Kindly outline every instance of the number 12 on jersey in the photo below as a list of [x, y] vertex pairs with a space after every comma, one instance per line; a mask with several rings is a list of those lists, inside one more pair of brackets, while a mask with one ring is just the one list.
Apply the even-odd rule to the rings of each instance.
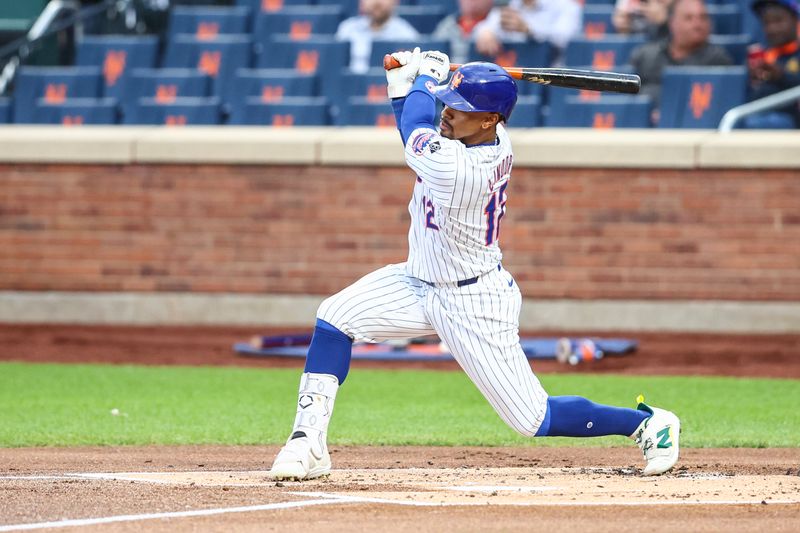
[[508, 182], [508, 180], [492, 195], [484, 210], [487, 219], [486, 242], [487, 247], [498, 240], [499, 236], [501, 220], [505, 213], [505, 206], [507, 201], [507, 197], [505, 193]]

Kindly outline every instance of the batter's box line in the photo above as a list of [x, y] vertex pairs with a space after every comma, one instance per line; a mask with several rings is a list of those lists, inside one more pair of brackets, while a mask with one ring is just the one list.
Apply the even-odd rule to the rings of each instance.
[[290, 502], [284, 502], [251, 506], [222, 508], [187, 511], [142, 514], [134, 515], [122, 515], [106, 517], [79, 519], [71, 519], [47, 522], [7, 525], [0, 525], [0, 532], [20, 531], [52, 528], [79, 527], [104, 524], [162, 519], [187, 518], [210, 516], [223, 514], [279, 510], [319, 505], [329, 505], [343, 502], [327, 499], [318, 499]]
[[769, 499], [747, 500], [689, 500], [633, 501], [629, 502], [621, 501], [616, 502], [604, 501], [597, 502], [577, 501], [558, 501], [500, 502], [496, 503], [483, 501], [477, 502], [427, 502], [353, 496], [322, 492], [287, 492], [291, 495], [327, 499], [344, 503], [371, 503], [423, 507], [454, 507], [494, 505], [499, 506], [516, 506], [527, 507], [531, 506], [598, 507], [609, 507], [624, 506], [628, 507], [645, 506], [694, 505], [760, 505], [765, 502], [771, 505], [790, 504], [799, 504], [800, 500], [777, 500]]

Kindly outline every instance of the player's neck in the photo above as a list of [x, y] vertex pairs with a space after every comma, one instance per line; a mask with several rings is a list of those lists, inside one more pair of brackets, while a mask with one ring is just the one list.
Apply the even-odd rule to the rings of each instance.
[[461, 138], [460, 141], [468, 147], [472, 146], [481, 145], [494, 144], [497, 136], [496, 128], [493, 127], [488, 130], [481, 130], [472, 135]]

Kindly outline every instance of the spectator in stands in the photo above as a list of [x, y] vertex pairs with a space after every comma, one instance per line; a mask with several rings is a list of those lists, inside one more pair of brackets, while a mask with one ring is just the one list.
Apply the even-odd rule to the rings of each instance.
[[434, 39], [448, 40], [450, 44], [450, 52], [449, 56], [452, 63], [458, 63], [462, 64], [468, 61], [469, 47], [470, 43], [474, 38], [474, 30], [479, 23], [486, 19], [494, 4], [493, 0], [459, 0], [459, 11], [444, 18], [437, 26], [432, 35]]
[[668, 37], [669, 31], [667, 22], [669, 10], [674, 0], [617, 0], [613, 14], [612, 21], [617, 33], [624, 34], [643, 34], [650, 40], [662, 39]]
[[523, 42], [531, 40], [550, 43], [559, 50], [563, 50], [569, 41], [580, 33], [582, 26], [582, 6], [575, 0], [511, 0], [508, 6], [494, 8], [485, 20], [475, 27], [476, 49], [482, 54], [494, 56], [501, 52], [503, 42]]
[[[642, 79], [641, 94], [651, 96], [656, 110], [659, 104], [663, 69], [668, 66], [732, 66], [732, 60], [725, 49], [709, 43], [711, 24], [704, 0], [675, 0], [669, 11], [668, 22], [670, 34], [668, 38], [644, 44], [634, 49], [630, 58], [635, 71]], [[658, 113], [656, 112], [654, 118], [657, 123]]]
[[415, 40], [419, 38], [419, 33], [405, 20], [394, 15], [397, 0], [360, 0], [360, 15], [348, 18], [340, 23], [336, 35], [337, 39], [351, 41], [351, 57], [350, 68], [353, 72], [364, 73], [369, 69], [369, 61], [373, 40]]
[[[750, 99], [755, 100], [800, 85], [800, 44], [798, 40], [798, 18], [800, 18], [800, 4], [795, 0], [756, 0], [751, 7], [759, 17], [767, 40], [768, 48], [764, 49], [758, 46], [751, 47], [748, 60], [751, 83]], [[800, 105], [796, 102], [779, 109], [746, 117], [742, 123], [748, 128], [768, 128], [781, 129], [800, 128]]]

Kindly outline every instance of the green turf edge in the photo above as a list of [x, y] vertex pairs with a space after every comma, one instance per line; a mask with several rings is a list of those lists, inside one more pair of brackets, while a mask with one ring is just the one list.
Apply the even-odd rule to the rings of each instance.
[[[49, 446], [180, 444], [278, 444], [287, 438], [294, 416], [300, 370], [217, 367], [182, 367], [41, 364], [0, 362], [0, 447]], [[508, 429], [461, 371], [353, 370], [338, 396], [328, 442], [335, 445], [535, 446], [631, 446], [624, 436], [589, 439], [546, 438], [528, 439]], [[634, 407], [634, 397], [644, 392], [648, 403], [675, 411], [683, 421], [682, 445], [688, 447], [800, 447], [800, 380], [565, 374], [543, 374], [539, 377], [550, 394], [578, 394], [603, 403]], [[115, 407], [121, 414], [110, 414]]]

